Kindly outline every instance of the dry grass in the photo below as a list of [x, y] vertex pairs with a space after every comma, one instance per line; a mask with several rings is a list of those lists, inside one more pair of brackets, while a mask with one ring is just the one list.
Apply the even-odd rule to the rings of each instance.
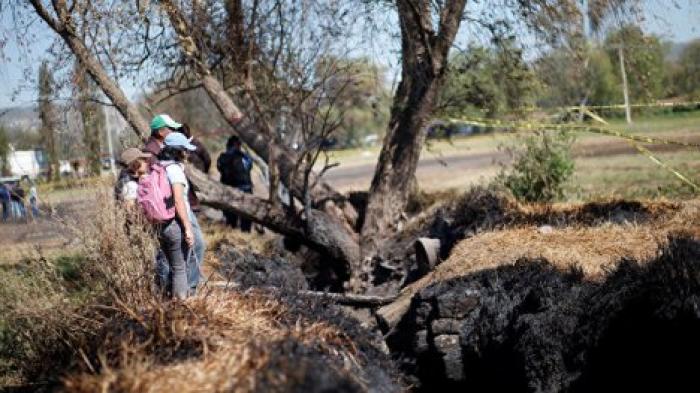
[[[39, 248], [15, 265], [5, 267], [0, 273], [0, 363], [5, 362], [1, 370], [18, 376], [16, 380], [51, 385], [61, 373], [74, 367], [85, 356], [80, 350], [89, 346], [95, 334], [115, 310], [125, 304], [135, 305], [144, 304], [153, 298], [153, 264], [155, 241], [142, 223], [122, 209], [116, 207], [110, 195], [102, 193], [96, 201], [102, 207], [101, 214], [85, 219], [81, 216], [67, 218], [62, 222], [54, 222], [70, 241], [62, 250], [63, 254], [55, 257], [43, 254]], [[46, 359], [52, 359], [52, 367], [46, 367]], [[127, 231], [127, 219], [132, 222]]]
[[506, 204], [506, 208], [496, 209], [498, 218], [481, 229], [473, 236], [459, 242], [452, 250], [448, 259], [441, 264], [431, 273], [408, 286], [402, 291], [401, 298], [411, 296], [432, 283], [501, 266], [514, 264], [519, 260], [544, 258], [560, 270], [580, 269], [589, 280], [600, 280], [623, 259], [643, 261], [652, 259], [667, 242], [669, 234], [683, 232], [700, 239], [700, 199], [677, 204], [662, 201], [641, 203], [617, 201], [587, 204], [528, 205]]
[[313, 352], [340, 360], [336, 362], [329, 361], [326, 366], [356, 383], [362, 384], [355, 376], [362, 361], [353, 341], [339, 328], [328, 323], [299, 318], [294, 324], [289, 321], [290, 310], [281, 303], [266, 296], [218, 292], [206, 297], [191, 299], [185, 302], [153, 305], [130, 317], [115, 319], [116, 326], [109, 326], [104, 342], [96, 351], [103, 354], [103, 371], [98, 374], [83, 374], [67, 378], [65, 382], [66, 390], [72, 392], [116, 391], [125, 392], [149, 391], [210, 392], [228, 391], [241, 392], [278, 390], [287, 391], [300, 384], [310, 370], [299, 369], [308, 359], [300, 358], [290, 359], [287, 365], [279, 365], [279, 350], [286, 345], [302, 346]]
[[[63, 385], [64, 390], [79, 392], [110, 391], [136, 392], [297, 391], [324, 390], [366, 391], [375, 380], [365, 377], [378, 368], [386, 376], [395, 372], [391, 364], [357, 323], [340, 316], [340, 311], [334, 307], [284, 294], [242, 293], [229, 290], [201, 291], [199, 296], [182, 302], [163, 299], [154, 286], [154, 265], [155, 240], [147, 225], [114, 204], [110, 195], [99, 198], [100, 214], [64, 223], [67, 236], [73, 238], [69, 271], [60, 273], [62, 261], [38, 255], [0, 273], [0, 383], [24, 388], [53, 390]], [[225, 242], [256, 251], [263, 251], [269, 239], [205, 225], [210, 247]], [[394, 386], [396, 381], [389, 380], [389, 389]]]

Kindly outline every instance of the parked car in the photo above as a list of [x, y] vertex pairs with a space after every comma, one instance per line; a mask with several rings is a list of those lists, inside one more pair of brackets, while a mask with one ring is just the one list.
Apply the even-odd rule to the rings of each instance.
[[376, 134], [368, 134], [363, 138], [363, 142], [365, 146], [368, 146], [377, 144], [378, 140], [378, 135]]

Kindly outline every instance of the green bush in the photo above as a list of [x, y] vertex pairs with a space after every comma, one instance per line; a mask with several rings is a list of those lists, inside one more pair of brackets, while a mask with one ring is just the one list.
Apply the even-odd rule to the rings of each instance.
[[565, 132], [542, 131], [534, 135], [523, 138], [524, 147], [520, 149], [512, 149], [514, 161], [510, 170], [503, 170], [496, 180], [510, 190], [517, 199], [530, 202], [549, 202], [563, 198], [565, 185], [574, 172], [574, 163], [571, 152], [571, 146], [574, 140], [573, 136]]

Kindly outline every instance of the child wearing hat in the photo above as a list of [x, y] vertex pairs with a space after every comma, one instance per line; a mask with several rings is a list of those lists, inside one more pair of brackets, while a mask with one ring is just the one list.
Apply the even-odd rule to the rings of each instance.
[[135, 148], [128, 148], [121, 153], [120, 162], [125, 166], [125, 173], [123, 177], [119, 199], [123, 201], [129, 206], [133, 206], [135, 203], [137, 198], [138, 180], [140, 178], [148, 173], [148, 161], [151, 159], [152, 155]]

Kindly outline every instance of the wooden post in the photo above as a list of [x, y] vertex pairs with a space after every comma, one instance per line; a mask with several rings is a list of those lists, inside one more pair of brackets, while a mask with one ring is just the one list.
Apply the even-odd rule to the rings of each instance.
[[630, 124], [632, 123], [630, 103], [629, 100], [628, 86], [625, 66], [623, 46], [619, 44], [618, 48], [618, 52], [621, 70], [622, 79], [623, 83], [623, 92], [625, 105], [626, 119], [627, 123]]

